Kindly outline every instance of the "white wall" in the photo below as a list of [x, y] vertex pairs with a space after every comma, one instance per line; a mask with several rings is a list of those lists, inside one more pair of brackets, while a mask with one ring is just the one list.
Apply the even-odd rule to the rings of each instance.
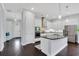
[[4, 47], [5, 35], [5, 31], [4, 28], [5, 30], [4, 26], [5, 28], [4, 24], [5, 25], [4, 21], [5, 23], [5, 19], [4, 15], [5, 17], [4, 12], [2, 8], [1, 3], [0, 5], [0, 51], [2, 51]]
[[52, 27], [52, 22], [48, 21], [47, 22], [47, 29], [53, 28]]
[[20, 37], [21, 36], [20, 33], [20, 21], [14, 21], [14, 19], [7, 19], [6, 22], [6, 32], [9, 32], [10, 34], [10, 36], [6, 37], [6, 40], [9, 40], [16, 37]]
[[21, 22], [18, 21], [14, 22], [14, 27], [13, 25], [14, 28], [13, 33], [13, 37], [20, 37], [21, 36], [20, 33], [21, 33], [20, 30], [20, 23]]
[[35, 19], [34, 14], [32, 12], [25, 10], [24, 12], [23, 10], [23, 14], [22, 17], [23, 15], [22, 24], [22, 30], [21, 28], [22, 32], [21, 34], [22, 34], [21, 44], [24, 45], [32, 43], [34, 43], [35, 35], [35, 28], [34, 24], [35, 20], [34, 22]]
[[13, 38], [13, 31], [14, 27], [12, 26], [14, 26], [14, 22], [11, 20], [6, 20], [6, 32], [9, 32], [10, 34], [7, 38], [6, 36], [6, 40], [9, 40]]
[[35, 26], [41, 27], [41, 17], [39, 18], [35, 18]]
[[13, 11], [5, 13], [6, 17], [13, 20], [14, 19], [21, 19], [21, 13], [19, 12], [14, 12]]

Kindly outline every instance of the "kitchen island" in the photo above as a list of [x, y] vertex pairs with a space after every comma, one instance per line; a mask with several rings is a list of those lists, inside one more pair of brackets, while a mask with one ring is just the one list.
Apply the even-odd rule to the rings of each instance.
[[57, 54], [63, 49], [67, 46], [67, 37], [57, 35], [53, 35], [51, 36], [44, 36], [40, 38], [41, 40], [41, 45], [40, 43], [41, 50], [42, 52], [49, 56], [55, 56]]

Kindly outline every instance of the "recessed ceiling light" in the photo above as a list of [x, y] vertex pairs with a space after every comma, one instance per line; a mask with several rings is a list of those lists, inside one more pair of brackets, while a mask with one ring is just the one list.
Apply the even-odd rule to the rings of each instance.
[[31, 10], [34, 10], [34, 8], [31, 8]]
[[63, 17], [60, 15], [59, 14], [58, 19], [61, 19]]

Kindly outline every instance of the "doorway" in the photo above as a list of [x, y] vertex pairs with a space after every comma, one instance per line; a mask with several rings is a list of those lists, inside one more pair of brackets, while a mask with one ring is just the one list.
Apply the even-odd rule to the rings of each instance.
[[14, 38], [20, 38], [21, 37], [20, 32], [20, 20], [15, 21], [14, 19], [6, 19], [6, 34], [5, 32], [6, 36], [6, 41], [10, 40]]

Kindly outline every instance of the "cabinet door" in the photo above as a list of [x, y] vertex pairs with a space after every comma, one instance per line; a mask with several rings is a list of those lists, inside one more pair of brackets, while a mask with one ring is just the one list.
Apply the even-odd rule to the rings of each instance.
[[41, 38], [41, 51], [47, 55], [50, 55], [51, 54], [50, 50], [51, 52], [51, 47], [50, 49], [51, 45], [50, 46], [51, 42], [51, 41], [47, 39], [43, 38]]

